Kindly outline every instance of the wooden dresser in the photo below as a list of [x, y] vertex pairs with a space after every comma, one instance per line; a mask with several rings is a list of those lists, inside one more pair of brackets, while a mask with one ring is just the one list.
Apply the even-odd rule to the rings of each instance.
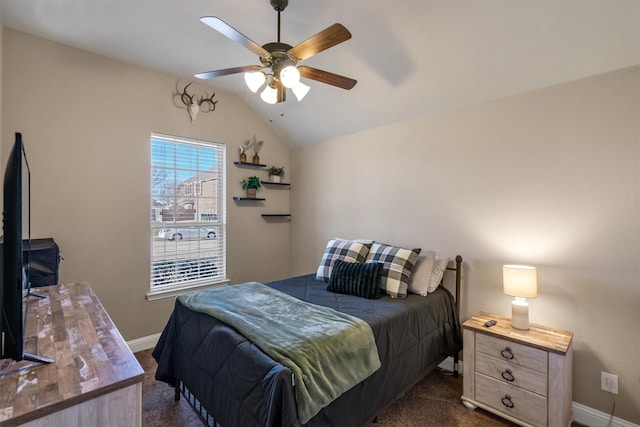
[[[482, 408], [523, 426], [547, 427], [568, 427], [572, 420], [572, 333], [531, 323], [529, 331], [512, 328], [510, 319], [480, 311], [463, 324], [464, 344], [464, 369], [462, 401], [468, 409]], [[498, 322], [493, 326], [487, 327], [483, 324], [492, 318]]]
[[144, 372], [91, 288], [85, 282], [37, 288], [33, 290], [46, 298], [31, 297], [27, 324], [25, 352], [54, 359], [54, 363], [41, 365], [35, 362], [2, 360], [0, 367], [0, 426], [63, 426], [67, 427], [104, 426], [141, 426], [142, 382]]

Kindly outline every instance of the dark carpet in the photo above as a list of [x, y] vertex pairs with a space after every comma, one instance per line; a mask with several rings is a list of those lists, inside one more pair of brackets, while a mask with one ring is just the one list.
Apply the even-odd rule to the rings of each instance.
[[[462, 379], [447, 375], [436, 369], [399, 399], [379, 414], [377, 424], [371, 423], [366, 427], [408, 427], [412, 426], [467, 427], [516, 426], [481, 409], [470, 411], [463, 406], [460, 399], [462, 392]], [[143, 427], [199, 427], [203, 425], [184, 398], [174, 403], [174, 390], [165, 383], [155, 381], [154, 377], [157, 365], [151, 354], [151, 350], [146, 350], [134, 354], [146, 373], [143, 382]], [[573, 423], [572, 427], [579, 427], [578, 423]]]

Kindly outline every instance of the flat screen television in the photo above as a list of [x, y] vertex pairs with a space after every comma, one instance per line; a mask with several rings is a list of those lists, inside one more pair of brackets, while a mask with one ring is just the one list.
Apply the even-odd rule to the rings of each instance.
[[30, 293], [30, 273], [31, 269], [30, 256], [31, 243], [30, 228], [30, 171], [26, 156], [21, 133], [16, 133], [14, 144], [9, 155], [4, 177], [3, 237], [1, 247], [2, 282], [0, 288], [0, 346], [1, 358], [8, 358], [20, 361], [24, 359], [42, 362], [50, 362], [51, 360], [24, 352], [26, 322]]

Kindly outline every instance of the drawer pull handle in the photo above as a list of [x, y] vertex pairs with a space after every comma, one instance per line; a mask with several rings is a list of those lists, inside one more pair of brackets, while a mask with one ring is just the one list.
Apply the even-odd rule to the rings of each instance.
[[503, 358], [510, 360], [514, 358], [514, 355], [510, 347], [507, 346], [504, 350], [500, 351], [502, 352], [500, 353]]
[[503, 379], [509, 382], [513, 382], [515, 379], [515, 377], [513, 375], [511, 370], [510, 369], [506, 369], [501, 375]]
[[501, 400], [502, 404], [508, 408], [510, 409], [514, 407], [515, 406], [511, 399], [511, 396], [509, 395], [505, 395]]

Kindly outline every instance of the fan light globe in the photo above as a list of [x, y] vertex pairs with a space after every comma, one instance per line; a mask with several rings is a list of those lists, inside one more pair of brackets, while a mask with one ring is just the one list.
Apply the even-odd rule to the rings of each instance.
[[257, 71], [253, 72], [246, 72], [244, 75], [245, 81], [249, 89], [255, 94], [261, 86], [265, 83], [266, 79], [265, 74], [261, 71]]
[[267, 85], [260, 95], [261, 99], [266, 103], [271, 104], [275, 104], [277, 101], [277, 89], [273, 88], [269, 85]]
[[294, 94], [299, 102], [304, 98], [309, 91], [310, 87], [301, 82], [299, 82], [291, 88]]
[[287, 88], [293, 88], [300, 80], [300, 71], [294, 66], [290, 65], [283, 68], [280, 72], [280, 76], [279, 81]]

